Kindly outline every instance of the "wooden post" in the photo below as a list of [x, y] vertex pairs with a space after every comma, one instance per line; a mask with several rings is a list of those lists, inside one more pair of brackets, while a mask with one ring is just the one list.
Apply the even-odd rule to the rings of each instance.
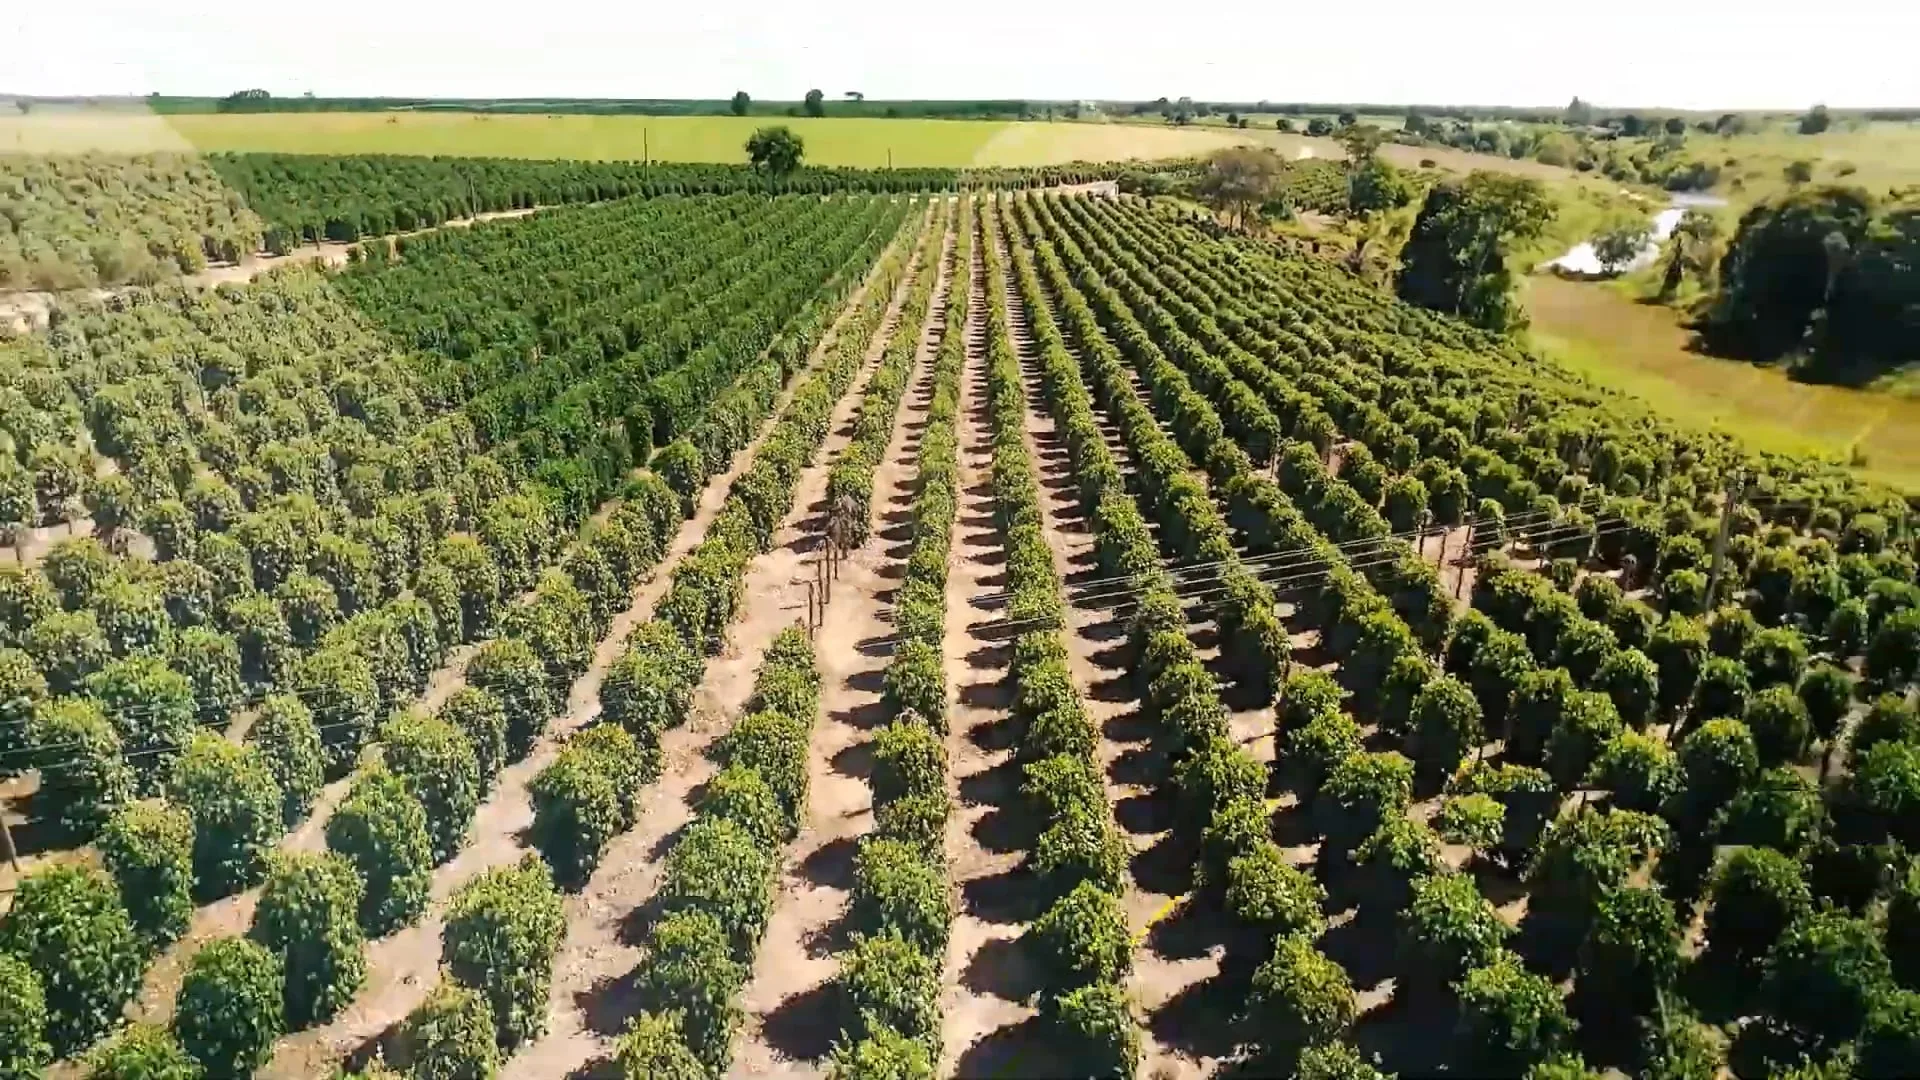
[[[1470, 513], [1467, 518], [1467, 534], [1462, 555], [1470, 564], [1473, 558], [1474, 546], [1475, 519]], [[1456, 575], [1454, 591], [1454, 600], [1459, 601], [1463, 590], [1465, 566]], [[1442, 542], [1444, 554], [1444, 535]]]
[[7, 821], [3, 805], [0, 805], [0, 847], [4, 847], [4, 853], [7, 861], [14, 873], [17, 881], [20, 871], [16, 848], [11, 835], [10, 827]]
[[1736, 470], [1728, 486], [1713, 552], [1713, 557], [1706, 594], [1705, 608], [1709, 615], [1713, 611], [1717, 589], [1723, 575], [1726, 553], [1730, 537], [1732, 515], [1744, 484], [1742, 472]]

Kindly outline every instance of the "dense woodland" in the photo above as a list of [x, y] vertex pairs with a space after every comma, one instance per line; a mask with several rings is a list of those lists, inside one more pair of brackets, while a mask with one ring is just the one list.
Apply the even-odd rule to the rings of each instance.
[[[866, 543], [875, 475], [933, 305], [932, 265], [954, 260], [909, 508], [871, 773], [875, 823], [848, 875], [855, 936], [834, 946], [832, 1071], [840, 1077], [926, 1076], [966, 1048], [941, 1046], [940, 972], [959, 909], [949, 877], [948, 668], [942, 658], [962, 416], [984, 470], [1007, 623], [1005, 675], [1022, 888], [1035, 900], [1012, 945], [1030, 966], [1043, 1050], [1076, 1075], [1133, 1075], [1148, 1051], [1228, 1059], [1272, 1075], [1716, 1076], [1900, 1076], [1920, 1052], [1920, 571], [1920, 535], [1909, 503], [1833, 469], [1673, 426], [1464, 322], [1391, 297], [1342, 269], [1130, 200], [1030, 195], [961, 200], [594, 188], [594, 203], [368, 245], [346, 270], [279, 269], [244, 287], [143, 289], [60, 307], [48, 330], [0, 343], [0, 521], [12, 531], [88, 523], [30, 562], [0, 560], [0, 771], [36, 777], [33, 835], [99, 853], [28, 873], [0, 920], [0, 1075], [84, 1057], [94, 1075], [248, 1075], [280, 1037], [339, 1017], [368, 982], [367, 943], [437, 913], [444, 978], [394, 1033], [392, 1065], [414, 1076], [484, 1075], [543, 1034], [570, 906], [667, 768], [661, 739], [682, 727], [838, 409], [870, 363], [850, 436], [823, 488]], [[752, 692], [712, 749], [719, 770], [668, 843], [613, 1067], [630, 1076], [725, 1076], [744, 1028], [742, 999], [782, 897], [781, 861], [805, 819], [826, 646], [787, 629], [753, 663]], [[1100, 578], [1126, 595], [1116, 647], [1152, 751], [1131, 764], [1172, 822], [1143, 852], [1111, 795], [1106, 739], [1068, 662], [1086, 587], [1062, 577], [1049, 546], [1056, 486], [1084, 510]], [[597, 702], [529, 782], [531, 856], [431, 898], [434, 870], [461, 853], [480, 802], [548, 733], [639, 583], [657, 573], [664, 591], [620, 641]], [[1127, 913], [1147, 866], [1171, 877], [1181, 919], [1222, 933], [1204, 1018], [1144, 1013], [1129, 970], [1165, 941]], [[442, 163], [264, 159], [252, 181], [369, 208], [397, 206]], [[123, 1024], [122, 1009], [207, 903], [259, 888], [251, 927], [192, 953], [166, 1026]], [[1228, 725], [1249, 701], [1266, 712], [1273, 760], [1257, 760]], [[325, 813], [322, 852], [278, 851], [288, 830]], [[431, 711], [415, 702], [450, 661], [465, 683]], [[554, 163], [550, 191], [586, 193], [592, 174]], [[496, 191], [532, 181], [502, 164]]]

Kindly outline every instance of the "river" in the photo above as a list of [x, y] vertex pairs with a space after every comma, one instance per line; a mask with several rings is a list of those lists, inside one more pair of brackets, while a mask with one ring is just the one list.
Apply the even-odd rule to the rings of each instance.
[[[1718, 197], [1693, 193], [1675, 193], [1670, 196], [1670, 205], [1654, 214], [1652, 234], [1646, 246], [1626, 265], [1617, 269], [1613, 273], [1626, 273], [1651, 265], [1658, 257], [1661, 246], [1672, 233], [1687, 210], [1724, 207], [1727, 201]], [[1590, 240], [1576, 245], [1565, 254], [1544, 265], [1569, 276], [1584, 277], [1610, 276], [1603, 266]]]

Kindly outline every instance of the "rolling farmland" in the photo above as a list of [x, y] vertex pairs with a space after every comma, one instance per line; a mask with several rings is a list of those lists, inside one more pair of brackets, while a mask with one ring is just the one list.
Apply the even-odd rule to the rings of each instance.
[[[298, 162], [213, 160], [259, 216], [203, 222], [299, 240], [410, 231], [335, 268], [289, 267], [213, 291], [166, 284], [59, 302], [47, 329], [0, 340], [0, 523], [37, 543], [0, 558], [0, 794], [22, 869], [0, 868], [0, 1073], [111, 1071], [158, 1059], [220, 1075], [1004, 1076], [1781, 1075], [1805, 1062], [1891, 1076], [1919, 1040], [1920, 556], [1909, 503], [1842, 471], [1674, 423], [1497, 338], [1392, 299], [1339, 269], [1131, 199], [1028, 190], [930, 191], [848, 171], [778, 194], [713, 169], [660, 174], [494, 163], [469, 175], [401, 157]], [[461, 152], [575, 156], [630, 118], [421, 117], [446, 129], [549, 125]], [[972, 164], [1015, 126], [932, 122], [912, 166]], [[379, 148], [364, 117], [318, 114], [301, 131], [327, 153]], [[435, 225], [495, 204], [538, 210], [454, 230]]]
[[806, 142], [808, 161], [818, 165], [868, 168], [1028, 166], [1071, 162], [1191, 156], [1247, 140], [1231, 132], [1141, 127], [1137, 125], [915, 119], [514, 115], [397, 112], [229, 115], [66, 112], [0, 119], [0, 150], [47, 152], [192, 150], [207, 153], [230, 151], [324, 154], [400, 154], [614, 161], [743, 162], [742, 144], [756, 128], [775, 122], [788, 124]]

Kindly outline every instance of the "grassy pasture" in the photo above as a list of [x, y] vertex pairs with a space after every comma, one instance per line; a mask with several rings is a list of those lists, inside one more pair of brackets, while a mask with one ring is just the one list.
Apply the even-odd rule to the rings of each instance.
[[879, 167], [891, 163], [898, 167], [948, 167], [1051, 164], [1071, 161], [1184, 156], [1244, 141], [1226, 131], [1163, 130], [1131, 125], [914, 119], [521, 115], [440, 113], [180, 114], [174, 115], [68, 111], [0, 119], [0, 149], [33, 151], [138, 150], [262, 151], [324, 153], [388, 153], [614, 160], [642, 158], [679, 162], [744, 161], [744, 142], [754, 129], [775, 122], [789, 125], [806, 141], [807, 161], [821, 165]]
[[1731, 431], [1758, 449], [1860, 460], [1862, 475], [1910, 491], [1920, 490], [1920, 400], [1881, 392], [1795, 383], [1780, 370], [1715, 358], [1688, 349], [1690, 335], [1671, 308], [1636, 302], [1620, 291], [1600, 284], [1569, 282], [1545, 275], [1526, 278], [1526, 298], [1535, 342], [1543, 352], [1600, 383], [1637, 396], [1653, 408], [1681, 422]]

